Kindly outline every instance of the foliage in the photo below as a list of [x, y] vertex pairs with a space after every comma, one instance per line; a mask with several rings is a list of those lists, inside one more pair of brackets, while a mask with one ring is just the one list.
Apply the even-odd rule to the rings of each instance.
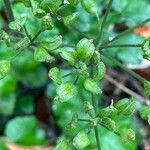
[[[66, 1], [62, 0], [16, 0], [11, 5], [12, 12], [8, 8], [9, 23], [6, 30], [0, 23], [0, 88], [0, 115], [9, 116], [16, 113], [28, 115], [24, 117], [19, 116], [9, 121], [6, 126], [5, 133], [10, 140], [19, 144], [26, 145], [45, 144], [45, 135], [43, 130], [38, 129], [38, 122], [36, 118], [29, 115], [33, 114], [35, 108], [33, 97], [28, 94], [23, 96], [19, 86], [20, 83], [23, 87], [31, 89], [39, 89], [43, 87], [47, 89], [46, 93], [52, 101], [52, 108], [55, 115], [59, 118], [57, 123], [63, 132], [62, 137], [57, 141], [56, 150], [66, 150], [75, 148], [88, 150], [96, 147], [100, 150], [100, 142], [102, 149], [116, 149], [123, 150], [128, 149], [135, 150], [137, 145], [134, 130], [140, 127], [132, 125], [133, 119], [133, 114], [136, 108], [136, 99], [132, 98], [126, 98], [119, 100], [115, 103], [112, 101], [110, 105], [106, 107], [99, 107], [98, 101], [102, 99], [103, 91], [100, 82], [105, 76], [107, 66], [117, 67], [110, 57], [125, 64], [139, 64], [143, 58], [150, 60], [150, 40], [133, 33], [134, 29], [150, 21], [147, 17], [150, 13], [150, 6], [148, 0], [143, 1], [139, 0], [114, 0], [109, 0], [107, 5], [103, 0], [70, 0]], [[140, 110], [141, 117], [150, 123], [150, 118], [149, 105]], [[119, 34], [112, 26], [118, 23], [125, 25], [127, 29]], [[149, 96], [149, 81], [144, 80], [144, 86], [145, 90], [144, 92], [145, 96]], [[4, 3], [7, 9], [10, 1]], [[0, 4], [0, 9], [4, 9], [4, 4]], [[54, 82], [48, 82], [51, 78]], [[109, 137], [113, 140], [108, 141]], [[127, 120], [127, 124], [123, 122]]]

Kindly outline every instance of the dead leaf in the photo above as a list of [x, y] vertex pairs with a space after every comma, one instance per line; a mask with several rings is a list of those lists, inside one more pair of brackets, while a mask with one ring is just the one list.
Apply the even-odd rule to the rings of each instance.
[[134, 32], [144, 37], [149, 38], [150, 36], [150, 26], [146, 25], [142, 25], [144, 26], [141, 26], [135, 29]]

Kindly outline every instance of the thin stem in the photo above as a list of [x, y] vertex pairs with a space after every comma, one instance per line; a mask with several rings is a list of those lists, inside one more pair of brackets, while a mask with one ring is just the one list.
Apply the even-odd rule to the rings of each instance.
[[95, 134], [97, 145], [98, 150], [101, 150], [100, 140], [98, 130], [98, 126], [95, 126], [94, 128]]
[[7, 10], [8, 13], [9, 21], [14, 21], [14, 16], [11, 5], [10, 0], [4, 0], [5, 6]]
[[118, 66], [122, 69], [130, 74], [134, 77], [142, 82], [146, 81], [144, 80], [146, 79], [136, 73], [130, 69], [128, 68], [124, 65], [111, 56], [107, 53], [103, 51], [101, 51], [101, 55], [102, 53], [101, 57], [105, 59], [106, 58], [110, 59], [114, 64]]
[[109, 81], [110, 83], [114, 85], [119, 89], [120, 89], [131, 96], [136, 98], [138, 100], [147, 105], [150, 103], [146, 100], [148, 99], [146, 99], [140, 95], [138, 94], [126, 87], [122, 84], [121, 84], [110, 76], [109, 75], [105, 75], [105, 79]]
[[90, 39], [92, 38], [88, 36], [88, 35], [81, 31], [77, 28], [73, 26], [70, 26], [70, 28], [77, 32], [79, 34], [83, 37], [88, 38], [86, 39]]
[[101, 45], [101, 47], [105, 46], [115, 41], [121, 37], [131, 32], [138, 27], [142, 26], [142, 25], [147, 23], [150, 22], [150, 18], [149, 18], [145, 20], [139, 24], [133, 27], [128, 29], [129, 30], [124, 30], [126, 31], [122, 32], [116, 36], [111, 40], [109, 40], [105, 42]]
[[85, 122], [90, 122], [90, 120], [88, 119], [80, 119], [79, 117], [78, 121]]
[[25, 25], [23, 25], [24, 30], [26, 35], [29, 39], [31, 42], [32, 38], [31, 40], [31, 34], [30, 36]]
[[31, 41], [31, 45], [33, 43], [40, 34], [40, 33], [43, 31], [39, 30], [36, 35], [35, 35]]
[[99, 34], [97, 40], [99, 41], [97, 47], [98, 49], [100, 45], [100, 44], [103, 31], [107, 18], [113, 2], [113, 0], [110, 0], [107, 7], [106, 14], [105, 12], [104, 17], [101, 25]]
[[61, 77], [63, 78], [67, 77], [73, 74], [71, 73], [69, 73]]
[[102, 49], [113, 48], [117, 48], [121, 47], [125, 48], [132, 47], [141, 47], [141, 44], [127, 44], [125, 45], [112, 45], [104, 46], [100, 47], [100, 51]]

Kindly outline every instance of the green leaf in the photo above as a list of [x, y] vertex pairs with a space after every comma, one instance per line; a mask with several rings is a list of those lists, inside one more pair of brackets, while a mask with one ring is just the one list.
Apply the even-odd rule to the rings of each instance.
[[144, 95], [146, 96], [150, 96], [150, 82], [148, 81], [144, 81]]
[[135, 140], [135, 133], [132, 129], [129, 129], [125, 130], [122, 134], [121, 132], [121, 137], [123, 141], [123, 142], [127, 143], [132, 142]]
[[150, 106], [146, 106], [144, 107], [140, 110], [140, 114], [143, 119], [148, 120], [149, 125], [150, 123]]
[[0, 114], [5, 115], [3, 116], [8, 116], [13, 114], [15, 106], [16, 98], [17, 97], [13, 94], [7, 94], [9, 95], [1, 96], [0, 97]]
[[76, 49], [76, 54], [78, 59], [84, 61], [91, 58], [94, 52], [95, 48], [95, 47], [92, 41], [85, 38], [81, 39], [77, 44], [76, 47], [75, 51]]
[[48, 49], [46, 50], [50, 52], [54, 50], [55, 50], [61, 46], [62, 42], [62, 36], [60, 35], [58, 36], [53, 36], [46, 39], [42, 41], [41, 42], [41, 46], [45, 48], [46, 49]]
[[99, 62], [97, 65], [93, 79], [96, 81], [98, 81], [102, 79], [105, 75], [106, 73], [106, 67], [104, 63], [103, 62]]
[[97, 10], [97, 6], [95, 1], [93, 0], [81, 0], [82, 7], [89, 13], [91, 13], [95, 14]]
[[79, 0], [68, 0], [69, 2], [72, 6], [76, 6], [78, 4]]
[[75, 62], [74, 53], [74, 50], [72, 48], [68, 47], [63, 47], [65, 48], [61, 48], [60, 52], [60, 56], [64, 59], [67, 60], [72, 66]]
[[41, 30], [43, 31], [47, 30], [51, 30], [55, 27], [54, 26], [52, 19], [50, 15], [47, 15], [43, 17], [42, 20], [42, 25]]
[[34, 97], [30, 95], [27, 95], [20, 97], [16, 104], [16, 106], [15, 111], [19, 113], [32, 114], [33, 114], [35, 110], [35, 106]]
[[97, 94], [101, 94], [102, 92], [102, 91], [95, 81], [93, 79], [89, 78], [88, 78], [84, 80], [84, 85], [85, 89], [91, 92], [92, 93]]
[[79, 13], [77, 12], [74, 13], [68, 16], [64, 17], [63, 18], [64, 24], [67, 26], [74, 24], [77, 19], [79, 15]]
[[90, 144], [90, 141], [86, 132], [84, 130], [82, 131], [81, 131], [77, 134], [73, 140], [73, 145], [76, 146], [74, 147], [78, 149], [82, 149], [86, 147]]
[[58, 9], [62, 2], [62, 0], [56, 0], [58, 1], [54, 0], [42, 0], [40, 5], [45, 11], [49, 12], [50, 10], [50, 12], [55, 13]]
[[121, 100], [119, 100], [116, 104], [115, 102], [114, 107], [118, 110], [118, 114], [128, 116], [132, 115], [134, 113], [136, 106], [136, 102], [133, 98], [129, 99], [125, 98]]
[[144, 58], [150, 60], [150, 39], [148, 39], [144, 41], [142, 45], [142, 48], [144, 52]]
[[1, 88], [0, 92], [0, 96], [5, 96], [10, 94], [14, 92], [15, 91], [17, 86], [17, 82], [16, 77], [13, 76], [9, 74], [10, 75], [8, 75], [4, 78], [0, 80], [0, 90]]
[[34, 58], [36, 61], [43, 62], [51, 63], [55, 60], [54, 57], [53, 57], [50, 55], [48, 53], [44, 48], [40, 47], [36, 48], [36, 49], [34, 53]]
[[27, 18], [25, 17], [20, 18], [19, 20], [13, 21], [9, 23], [9, 28], [13, 30], [20, 31], [21, 31], [22, 26], [25, 24]]
[[0, 79], [4, 78], [9, 72], [10, 70], [10, 61], [5, 60], [1, 60], [0, 63]]
[[75, 96], [76, 92], [76, 87], [71, 83], [63, 83], [65, 84], [61, 84], [56, 90], [57, 94], [57, 98], [62, 102], [65, 102], [69, 100]]
[[68, 150], [69, 148], [69, 142], [65, 139], [64, 138], [60, 138], [58, 141], [58, 143], [55, 149], [56, 150]]
[[58, 83], [56, 84], [61, 84], [62, 83], [62, 79], [60, 71], [57, 67], [53, 67], [55, 68], [52, 68], [49, 72], [48, 76], [53, 80], [54, 80], [54, 82]]
[[4, 141], [0, 139], [0, 150], [8, 150], [8, 149]]
[[28, 145], [41, 144], [43, 142], [44, 138], [43, 130], [41, 133], [41, 130], [38, 130], [38, 123], [36, 118], [32, 116], [25, 116], [23, 117], [17, 117], [9, 121], [7, 125], [6, 126], [5, 133], [8, 138], [13, 142], [15, 142], [21, 144]]
[[108, 129], [108, 130], [113, 131], [115, 130], [116, 126], [116, 125], [115, 121], [110, 118], [103, 118], [101, 122], [99, 123], [102, 125]]

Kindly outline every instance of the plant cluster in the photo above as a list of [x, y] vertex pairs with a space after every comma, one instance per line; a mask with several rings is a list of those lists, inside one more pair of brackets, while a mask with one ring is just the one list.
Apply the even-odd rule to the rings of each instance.
[[[100, 7], [103, 2], [102, 0], [97, 1], [91, 0], [31, 0], [18, 0], [14, 1], [13, 10], [11, 8], [10, 0], [4, 0], [6, 5], [10, 20], [7, 31], [0, 29], [0, 44], [7, 50], [7, 56], [4, 54], [0, 61], [0, 79], [4, 82], [0, 82], [1, 93], [1, 99], [5, 97], [7, 102], [0, 106], [0, 113], [10, 115], [14, 108], [14, 104], [10, 105], [10, 98], [12, 103], [16, 101], [13, 93], [16, 88], [17, 80], [21, 81], [25, 86], [35, 88], [40, 87], [48, 82], [47, 76], [54, 81], [49, 83], [48, 91], [53, 103], [53, 110], [56, 115], [60, 117], [58, 121], [63, 128], [64, 136], [59, 139], [56, 150], [83, 149], [89, 146], [89, 148], [97, 143], [97, 149], [101, 150], [101, 128], [104, 128], [120, 137], [124, 143], [129, 143], [135, 140], [135, 133], [131, 126], [120, 130], [118, 125], [120, 121], [118, 119], [122, 117], [130, 120], [136, 108], [137, 103], [135, 98], [125, 98], [120, 100], [115, 103], [112, 100], [110, 105], [103, 108], [99, 107], [99, 98], [102, 97], [103, 90], [100, 86], [100, 82], [104, 77], [106, 73], [106, 65], [104, 61], [110, 61], [109, 58], [113, 59], [109, 52], [111, 48], [128, 48], [130, 47], [143, 49], [141, 53], [144, 58], [150, 60], [150, 39], [143, 40], [141, 43], [117, 44], [112, 44], [127, 34], [132, 32], [136, 28], [150, 21], [150, 17], [141, 23], [132, 27], [117, 35], [105, 33], [104, 29], [108, 27], [107, 18], [110, 22], [109, 14], [112, 6], [115, 11], [110, 15], [117, 14], [121, 9], [125, 8], [129, 0], [124, 2], [117, 0], [113, 5], [113, 0], [109, 0], [102, 18]], [[40, 144], [44, 142], [44, 135], [43, 131], [39, 130], [37, 126], [37, 120], [30, 116], [22, 118], [18, 117], [8, 123], [6, 130], [6, 135], [14, 142], [27, 145]], [[96, 33], [93, 33], [92, 29], [88, 29], [91, 31], [85, 33], [80, 30], [80, 26], [84, 26], [80, 23], [80, 16], [83, 11], [86, 15], [81, 19], [87, 19], [86, 16], [92, 17], [91, 19], [96, 20]], [[150, 123], [150, 106], [145, 106], [140, 109], [141, 117]], [[144, 82], [145, 96], [150, 96], [150, 82], [138, 76], [135, 76]], [[117, 56], [124, 61], [127, 57], [120, 54]], [[25, 15], [20, 15], [21, 8], [25, 8]], [[29, 103], [33, 103], [32, 97], [28, 96], [30, 100]], [[6, 104], [11, 107], [7, 110], [5, 108]], [[91, 141], [93, 135], [95, 135], [95, 139]], [[28, 108], [32, 113], [32, 108]], [[28, 125], [28, 130], [24, 130]], [[87, 25], [85, 20], [84, 27]], [[67, 34], [64, 34], [66, 29]], [[117, 1], [119, 6], [117, 8]], [[113, 37], [108, 39], [111, 35]], [[43, 63], [44, 67], [40, 64]], [[49, 70], [47, 73], [47, 67]]]

